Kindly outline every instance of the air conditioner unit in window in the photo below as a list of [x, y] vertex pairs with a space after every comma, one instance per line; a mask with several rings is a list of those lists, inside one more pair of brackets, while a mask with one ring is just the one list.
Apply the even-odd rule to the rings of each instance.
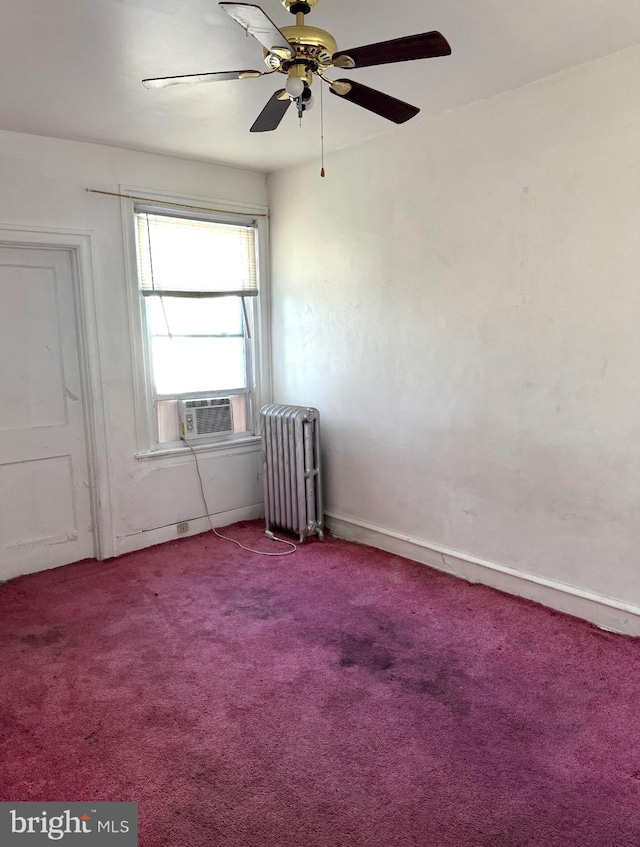
[[212, 398], [200, 398], [192, 400], [178, 400], [181, 434], [183, 438], [188, 439], [200, 438], [207, 436], [224, 434], [233, 432], [233, 415], [230, 397], [214, 397]]

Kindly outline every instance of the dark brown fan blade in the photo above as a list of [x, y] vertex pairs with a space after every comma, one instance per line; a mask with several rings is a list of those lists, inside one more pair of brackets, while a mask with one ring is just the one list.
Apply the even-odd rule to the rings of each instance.
[[398, 124], [406, 122], [419, 113], [420, 109], [381, 92], [351, 80], [342, 79], [336, 81], [338, 90], [333, 89], [333, 83], [330, 92]]
[[254, 4], [220, 2], [219, 6], [269, 51], [274, 53], [282, 58], [288, 59], [295, 57], [295, 50], [284, 37], [277, 27], [260, 7]]
[[275, 92], [266, 105], [250, 129], [251, 132], [265, 132], [275, 130], [279, 125], [291, 103], [291, 100], [287, 94], [286, 99], [281, 99], [282, 95], [286, 94], [285, 88]]
[[363, 67], [443, 56], [451, 54], [451, 48], [446, 39], [437, 30], [426, 33], [413, 35], [348, 50], [339, 51], [331, 57], [335, 66], [344, 68]]
[[260, 78], [264, 72], [253, 70], [240, 70], [242, 71], [217, 72], [147, 79], [142, 80], [142, 84], [149, 89], [157, 89], [175, 85], [194, 84], [240, 79]]

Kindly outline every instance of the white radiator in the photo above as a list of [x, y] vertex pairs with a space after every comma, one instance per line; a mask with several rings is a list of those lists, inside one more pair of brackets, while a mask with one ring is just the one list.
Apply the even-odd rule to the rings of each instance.
[[267, 530], [278, 528], [297, 534], [301, 542], [312, 534], [323, 538], [324, 524], [320, 462], [319, 413], [315, 408], [284, 405], [269, 405], [261, 408], [261, 422], [264, 464], [265, 517]]

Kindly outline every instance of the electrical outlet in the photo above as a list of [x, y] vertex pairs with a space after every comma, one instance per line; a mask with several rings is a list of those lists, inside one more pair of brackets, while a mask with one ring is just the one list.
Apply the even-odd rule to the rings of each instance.
[[183, 534], [187, 532], [189, 528], [189, 523], [187, 522], [181, 522], [177, 524], [177, 533], [179, 534]]

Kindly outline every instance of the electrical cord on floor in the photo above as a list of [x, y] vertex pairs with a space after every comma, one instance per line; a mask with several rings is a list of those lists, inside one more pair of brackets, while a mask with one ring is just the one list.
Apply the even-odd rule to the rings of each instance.
[[297, 551], [297, 545], [290, 541], [278, 538], [269, 530], [265, 531], [265, 535], [272, 540], [280, 543], [289, 545], [292, 549], [287, 550], [280, 552], [273, 552], [261, 551], [246, 547], [238, 541], [220, 533], [213, 527], [204, 489], [204, 487], [197, 454], [192, 445], [183, 437], [183, 441], [190, 449], [194, 457], [203, 502], [211, 530], [217, 537], [235, 544], [243, 550], [261, 555], [274, 557], [288, 555]]

